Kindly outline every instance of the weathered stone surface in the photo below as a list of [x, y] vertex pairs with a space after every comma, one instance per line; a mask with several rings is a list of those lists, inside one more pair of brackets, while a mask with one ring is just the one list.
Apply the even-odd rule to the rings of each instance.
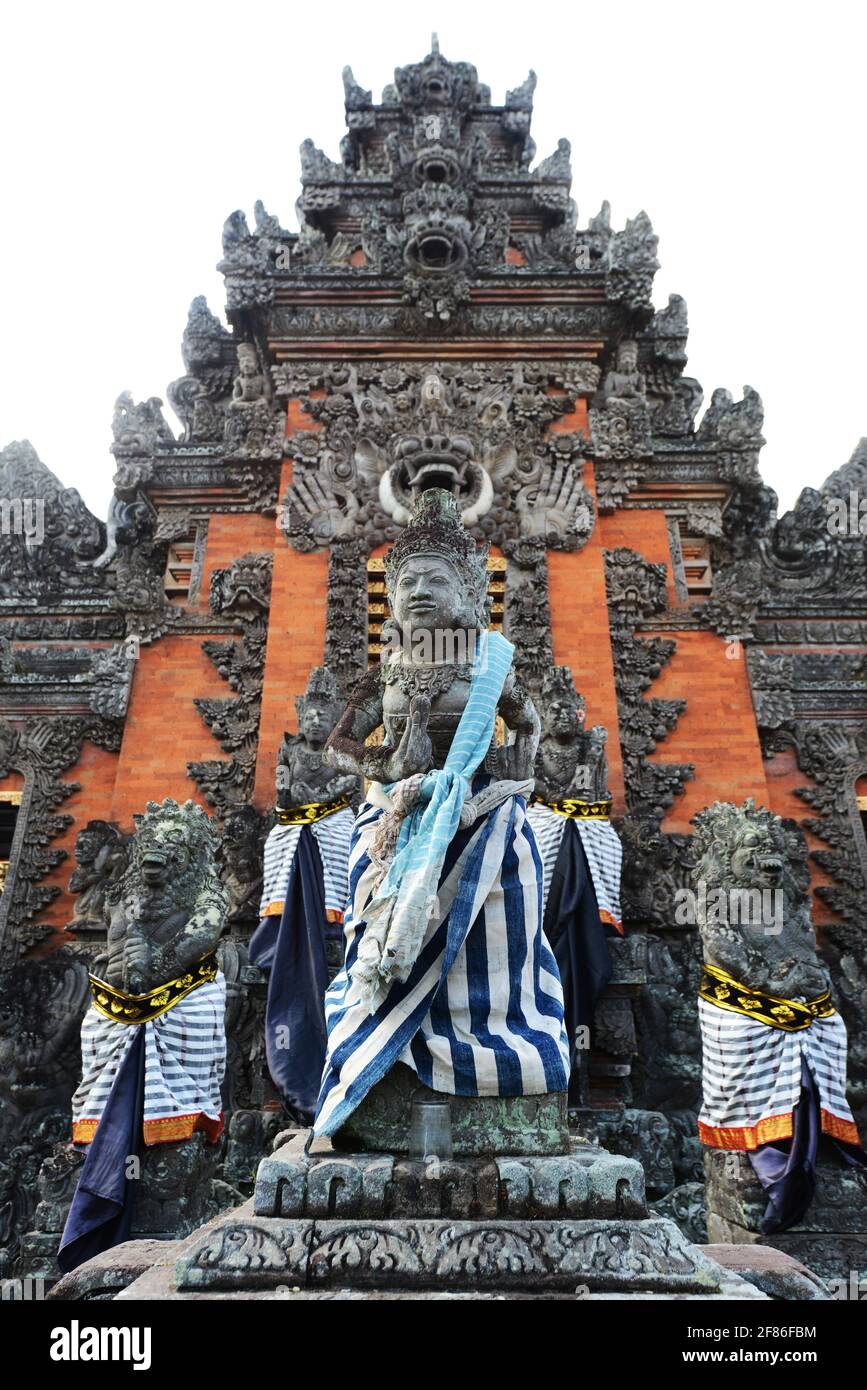
[[859, 1279], [867, 1267], [867, 1233], [811, 1232], [798, 1229], [771, 1236], [762, 1236], [715, 1213], [708, 1212], [708, 1239], [711, 1244], [740, 1245], [752, 1244], [757, 1248], [769, 1247], [782, 1252], [806, 1267], [817, 1277], [826, 1282], [836, 1280], [846, 1285], [854, 1271]]
[[819, 1301], [830, 1299], [829, 1291], [816, 1275], [797, 1260], [775, 1248], [756, 1244], [740, 1245], [716, 1244], [703, 1246], [703, 1252], [725, 1269], [736, 1273], [753, 1284], [772, 1299], [786, 1301]]
[[316, 1222], [309, 1258], [309, 1283], [412, 1287], [527, 1288], [573, 1289], [581, 1283], [595, 1290], [718, 1291], [719, 1277], [716, 1268], [696, 1248], [689, 1245], [674, 1224], [658, 1218], [639, 1222], [619, 1221], [459, 1222]]
[[113, 1299], [123, 1289], [127, 1287], [153, 1266], [157, 1260], [169, 1258], [178, 1251], [180, 1242], [149, 1240], [129, 1240], [94, 1257], [61, 1279], [48, 1293], [47, 1298], [62, 1301], [89, 1301]]
[[450, 1106], [454, 1154], [458, 1156], [557, 1154], [568, 1152], [567, 1092], [525, 1097], [476, 1097], [448, 1096], [419, 1084], [418, 1076], [402, 1063], [397, 1063], [383, 1079], [374, 1086], [334, 1138], [335, 1149], [407, 1153], [412, 1101], [414, 1097], [424, 1100], [446, 1099]]
[[416, 1161], [384, 1154], [338, 1154], [321, 1141], [305, 1155], [302, 1135], [284, 1145], [260, 1163], [254, 1198], [254, 1213], [268, 1217], [423, 1217], [535, 1219], [549, 1217], [640, 1217], [647, 1214], [643, 1173], [639, 1162], [573, 1141], [570, 1152], [560, 1155]]
[[[848, 1234], [862, 1234], [867, 1240], [867, 1172], [844, 1166], [829, 1156], [818, 1160], [816, 1195], [810, 1208], [801, 1220], [792, 1228], [793, 1232]], [[706, 1184], [708, 1211], [723, 1220], [755, 1233], [759, 1233], [767, 1199], [746, 1154], [709, 1150], [705, 1154]]]
[[178, 1258], [176, 1273], [177, 1287], [182, 1288], [272, 1287], [278, 1283], [304, 1283], [309, 1245], [314, 1225], [306, 1221], [273, 1220], [243, 1216], [236, 1211], [223, 1223], [211, 1228]]

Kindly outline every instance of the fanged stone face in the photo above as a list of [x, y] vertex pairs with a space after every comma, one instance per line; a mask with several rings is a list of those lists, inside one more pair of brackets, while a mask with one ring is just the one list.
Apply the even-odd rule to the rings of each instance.
[[764, 888], [776, 888], [780, 884], [785, 866], [782, 858], [776, 850], [770, 838], [757, 831], [747, 831], [732, 855], [732, 873], [739, 882], [748, 882], [751, 887]]
[[167, 830], [162, 833], [156, 832], [141, 837], [137, 846], [137, 852], [142, 880], [148, 888], [160, 887], [171, 879], [174, 874], [182, 871], [187, 867], [188, 853], [182, 832]]

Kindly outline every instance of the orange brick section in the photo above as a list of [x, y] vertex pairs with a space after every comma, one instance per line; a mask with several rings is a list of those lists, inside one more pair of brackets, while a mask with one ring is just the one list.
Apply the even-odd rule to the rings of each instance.
[[[273, 803], [276, 757], [285, 730], [293, 731], [297, 728], [294, 698], [305, 689], [311, 668], [322, 663], [324, 654], [328, 562], [327, 551], [299, 555], [281, 536], [275, 548], [268, 636], [266, 648], [262, 706], [254, 796], [254, 803], [261, 809]], [[291, 462], [284, 465], [280, 496], [291, 480]]]
[[230, 567], [234, 560], [247, 553], [260, 553], [273, 551], [277, 534], [275, 518], [252, 513], [234, 514], [215, 513], [209, 519], [204, 568], [198, 603], [200, 609], [208, 609], [211, 575], [214, 570]]
[[690, 817], [714, 800], [741, 802], [749, 796], [766, 805], [768, 794], [764, 768], [742, 647], [739, 659], [727, 659], [725, 641], [712, 632], [676, 631], [659, 635], [674, 638], [677, 644], [676, 652], [646, 693], [647, 697], [687, 699], [687, 708], [673, 731], [661, 742], [650, 761], [661, 763], [695, 763], [695, 779], [686, 783], [684, 795], [678, 796], [664, 821], [663, 830], [688, 833]]
[[[605, 585], [602, 537], [598, 524], [585, 547], [577, 553], [550, 551], [548, 555], [549, 582], [554, 660], [557, 664], [570, 666], [577, 688], [587, 700], [587, 725], [604, 724], [609, 734], [607, 749], [611, 788], [614, 799], [614, 815], [624, 811], [623, 772]], [[588, 462], [585, 466], [585, 483], [595, 497], [595, 484], [592, 465]]]
[[666, 566], [668, 603], [670, 607], [678, 606], [672, 577], [670, 544], [664, 511], [655, 509], [641, 510], [620, 509], [599, 519], [604, 548], [612, 550], [623, 546], [637, 552], [649, 563], [661, 563]]
[[[794, 750], [788, 749], [775, 755], [765, 763], [768, 794], [765, 804], [782, 817], [791, 818], [798, 822], [814, 814], [810, 805], [794, 793], [797, 788], [811, 786], [810, 778], [798, 768]], [[813, 922], [819, 926], [839, 920], [827, 905], [814, 896], [813, 903]], [[813, 889], [825, 885], [833, 885], [834, 881], [811, 859], [811, 885]], [[807, 843], [810, 850], [831, 848], [827, 844], [809, 832], [805, 832]]]
[[206, 804], [187, 772], [187, 762], [226, 758], [192, 701], [197, 697], [232, 698], [232, 691], [202, 650], [202, 636], [166, 636], [141, 649], [134, 676], [110, 817], [128, 829], [133, 812], [142, 811], [147, 800], [161, 800], [169, 796], [181, 801], [189, 799]]

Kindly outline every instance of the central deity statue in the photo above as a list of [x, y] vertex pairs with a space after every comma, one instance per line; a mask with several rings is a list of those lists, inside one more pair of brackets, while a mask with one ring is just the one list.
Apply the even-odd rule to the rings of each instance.
[[[540, 731], [538, 716], [512, 665], [513, 647], [501, 634], [487, 631], [487, 568], [450, 494], [437, 488], [424, 492], [384, 564], [391, 619], [381, 661], [356, 687], [325, 748], [325, 761], [345, 774], [362, 774], [371, 784], [352, 831], [345, 963], [326, 994], [327, 1054], [314, 1125], [315, 1135], [334, 1135], [396, 1064], [414, 1073], [420, 1087], [456, 1097], [539, 1097], [567, 1091], [569, 1060], [560, 977], [541, 928], [541, 864], [526, 811]], [[495, 733], [498, 716], [508, 732], [508, 742], [498, 748]], [[367, 741], [382, 727], [383, 742]]]

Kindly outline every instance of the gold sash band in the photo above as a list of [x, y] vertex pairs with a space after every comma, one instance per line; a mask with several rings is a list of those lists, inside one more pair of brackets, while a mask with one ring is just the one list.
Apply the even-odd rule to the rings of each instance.
[[305, 803], [286, 808], [276, 808], [276, 815], [277, 823], [281, 825], [306, 824], [312, 824], [343, 809], [348, 808], [350, 804], [347, 797], [343, 796], [327, 803]]
[[720, 1008], [739, 1013], [774, 1028], [789, 1032], [799, 1031], [810, 1027], [816, 1018], [828, 1018], [836, 1013], [829, 990], [809, 1001], [788, 1000], [744, 986], [719, 968], [704, 964], [699, 991], [699, 998]]
[[541, 805], [564, 817], [577, 820], [592, 819], [609, 819], [612, 804], [611, 800], [590, 803], [571, 798], [566, 798], [555, 801], [547, 801], [534, 793], [530, 799], [529, 805]]
[[198, 960], [187, 974], [143, 994], [129, 994], [119, 990], [94, 976], [89, 976], [93, 1004], [98, 1011], [113, 1021], [126, 1024], [143, 1024], [166, 1012], [200, 986], [215, 980], [219, 967], [215, 951]]

